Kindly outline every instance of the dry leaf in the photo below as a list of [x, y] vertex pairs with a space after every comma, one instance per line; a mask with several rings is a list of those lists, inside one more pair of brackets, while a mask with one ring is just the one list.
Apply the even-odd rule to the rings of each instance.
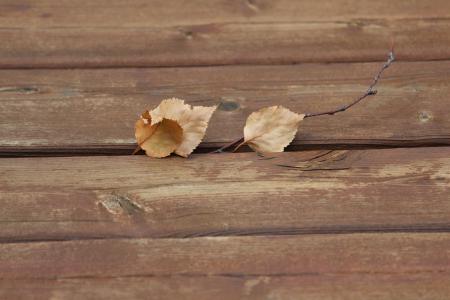
[[161, 122], [164, 118], [176, 121], [182, 117], [186, 111], [190, 110], [191, 106], [187, 104], [184, 104], [184, 100], [179, 99], [175, 98], [168, 99], [162, 100], [160, 104], [154, 109], [150, 112], [151, 120], [151, 125]]
[[183, 129], [183, 139], [181, 145], [176, 149], [175, 153], [181, 156], [186, 157], [192, 153], [195, 148], [199, 145], [203, 138], [206, 132], [207, 127], [210, 119], [217, 106], [210, 107], [198, 106], [194, 106], [183, 114], [178, 122]]
[[293, 140], [297, 131], [299, 123], [304, 118], [304, 114], [298, 114], [293, 112], [288, 109], [281, 106], [273, 106], [271, 107], [263, 108], [256, 112], [253, 112], [248, 118], [244, 130], [244, 140], [243, 144], [247, 144], [254, 150], [261, 153], [283, 152], [285, 147]]
[[184, 104], [184, 100], [174, 98], [161, 101], [159, 106], [150, 112], [145, 112], [137, 122], [135, 128], [135, 133], [137, 141], [141, 148], [145, 150], [147, 155], [154, 157], [164, 157], [169, 155], [174, 152], [181, 156], [187, 157], [199, 145], [205, 134], [209, 120], [216, 108], [216, 106], [211, 107], [195, 106]]
[[138, 120], [135, 127], [135, 132], [137, 141], [141, 148], [146, 151], [146, 154], [152, 157], [157, 157], [159, 158], [168, 156], [181, 144], [183, 132], [182, 128], [174, 121], [167, 119], [163, 119], [161, 122], [154, 125], [150, 125], [150, 119], [143, 118]]

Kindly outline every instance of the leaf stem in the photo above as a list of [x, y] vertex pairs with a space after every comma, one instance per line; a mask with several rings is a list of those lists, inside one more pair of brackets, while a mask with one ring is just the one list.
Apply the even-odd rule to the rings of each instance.
[[243, 136], [238, 139], [233, 141], [232, 142], [225, 145], [220, 148], [215, 150], [209, 153], [221, 153], [225, 151], [223, 150], [225, 150], [240, 142], [244, 140]]
[[[236, 146], [232, 152], [236, 152], [239, 148], [249, 142], [250, 141], [246, 141], [244, 140]], [[240, 138], [243, 139], [245, 138]]]
[[141, 146], [139, 145], [137, 145], [137, 146], [131, 155], [134, 155], [141, 150]]

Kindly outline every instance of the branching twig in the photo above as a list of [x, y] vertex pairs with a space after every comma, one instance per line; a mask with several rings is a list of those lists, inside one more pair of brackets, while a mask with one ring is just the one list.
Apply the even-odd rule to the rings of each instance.
[[[333, 110], [322, 112], [313, 113], [309, 113], [305, 114], [304, 118], [308, 118], [313, 117], [325, 115], [333, 115], [339, 112], [343, 112], [355, 105], [364, 99], [370, 96], [378, 94], [375, 88], [381, 78], [382, 73], [395, 61], [395, 56], [394, 51], [392, 46], [391, 50], [388, 55], [388, 59], [387, 60], [375, 76], [372, 81], [365, 93], [352, 102], [348, 104]], [[242, 142], [245, 139], [242, 137], [210, 153], [220, 153], [234, 145], [239, 142], [241, 142], [237, 148], [234, 151], [242, 145], [246, 143]]]
[[322, 112], [314, 113], [309, 113], [305, 114], [304, 118], [314, 117], [324, 115], [333, 115], [339, 112], [343, 112], [355, 105], [364, 99], [369, 96], [374, 95], [378, 92], [374, 89], [380, 79], [383, 72], [386, 69], [395, 61], [395, 56], [393, 51], [392, 49], [389, 53], [387, 61], [385, 63], [375, 76], [372, 82], [368, 88], [365, 93], [352, 102], [348, 104], [334, 110]]

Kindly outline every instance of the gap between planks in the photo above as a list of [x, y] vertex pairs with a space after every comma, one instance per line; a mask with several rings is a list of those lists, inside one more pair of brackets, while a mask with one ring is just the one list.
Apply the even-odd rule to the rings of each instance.
[[[40, 157], [72, 157], [95, 156], [123, 156], [146, 155], [142, 149], [135, 154], [132, 154], [136, 148], [136, 146], [111, 147], [109, 144], [103, 147], [57, 148], [43, 148], [25, 149], [16, 148], [10, 149], [6, 148], [0, 152], [0, 158]], [[442, 144], [436, 143], [430, 143], [417, 141], [414, 143], [403, 145], [392, 145], [388, 145], [366, 144], [368, 145], [358, 144], [304, 145], [302, 146], [290, 145], [285, 149], [284, 153], [308, 151], [360, 150], [392, 149], [405, 148], [403, 149], [413, 148], [436, 147], [444, 147], [449, 146], [446, 140]], [[220, 155], [220, 153], [212, 153], [223, 145], [218, 142], [216, 147], [200, 145], [193, 151], [192, 155]], [[246, 145], [242, 145], [236, 153], [257, 153]], [[227, 150], [222, 153], [233, 153], [232, 150]], [[169, 158], [178, 156], [173, 154]], [[210, 157], [214, 158], [215, 156]]]

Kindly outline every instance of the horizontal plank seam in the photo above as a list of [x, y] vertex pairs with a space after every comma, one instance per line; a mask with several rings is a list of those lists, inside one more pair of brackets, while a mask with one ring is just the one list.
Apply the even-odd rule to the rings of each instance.
[[0, 277], [0, 280], [5, 280], [9, 281], [16, 280], [75, 280], [83, 279], [87, 280], [94, 279], [108, 279], [131, 278], [172, 278], [176, 277], [199, 278], [205, 277], [210, 278], [218, 277], [233, 278], [239, 278], [270, 277], [276, 278], [283, 277], [288, 277], [323, 276], [338, 276], [361, 275], [397, 275], [401, 276], [408, 275], [433, 274], [450, 274], [450, 270], [444, 269], [431, 269], [427, 270], [411, 270], [395, 272], [396, 271], [364, 271], [342, 272], [315, 272], [281, 273], [211, 273], [180, 273], [158, 274], [149, 273], [147, 274], [135, 274], [115, 276], [94, 275], [76, 276], [60, 276], [38, 277], [15, 277], [17, 278]]
[[[266, 63], [247, 63], [243, 62], [236, 64], [231, 63], [217, 64], [194, 64], [172, 65], [135, 64], [120, 65], [110, 64], [104, 64], [84, 66], [79, 64], [74, 64], [48, 65], [46, 64], [30, 66], [15, 66], [3, 65], [0, 60], [0, 70], [68, 70], [79, 69], [83, 70], [114, 69], [142, 69], [146, 68], [151, 69], [182, 68], [200, 68], [215, 67], [254, 66], [281, 66], [300, 65], [327, 64], [325, 65], [334, 64], [355, 64], [384, 62], [384, 57], [380, 56], [380, 58], [367, 60], [327, 60], [312, 62], [282, 62], [274, 60], [274, 63], [270, 64]], [[432, 62], [443, 62], [450, 61], [450, 57], [440, 58], [421, 59], [401, 58], [402, 57], [396, 59], [397, 62], [409, 63]]]
[[[131, 156], [135, 146], [108, 145], [102, 148], [101, 147], [69, 148], [36, 148], [24, 149], [5, 148], [0, 145], [0, 158], [18, 158], [41, 157], [75, 157], [98, 156]], [[441, 147], [450, 147], [450, 135], [449, 138], [441, 138], [445, 142], [439, 143], [420, 143], [418, 140], [409, 142], [400, 140], [398, 145], [386, 143], [386, 144], [317, 144], [305, 145], [292, 145], [284, 152], [298, 152], [310, 150], [352, 150], [401, 149]], [[220, 156], [220, 153], [211, 154], [210, 152], [218, 148], [219, 146], [213, 147], [211, 146], [201, 145], [192, 153], [199, 155], [216, 155]], [[249, 153], [254, 151], [244, 145], [237, 153]], [[145, 155], [142, 151], [134, 155]]]
[[59, 238], [27, 239], [0, 238], [0, 244], [11, 244], [44, 243], [56, 243], [78, 241], [96, 241], [119, 240], [137, 240], [141, 239], [160, 240], [179, 240], [208, 238], [237, 237], [241, 238], [246, 237], [302, 236], [311, 235], [341, 235], [364, 234], [374, 234], [374, 235], [398, 233], [408, 233], [412, 234], [419, 233], [450, 233], [450, 224], [446, 226], [432, 226], [428, 225], [413, 227], [411, 226], [407, 227], [385, 228], [378, 229], [374, 228], [348, 229], [333, 229], [303, 230], [299, 229], [285, 230], [277, 230], [261, 232], [256, 231], [254, 232], [241, 230], [239, 231], [228, 231], [209, 233], [204, 233], [181, 235], [174, 234], [174, 235], [147, 237], [143, 236], [139, 237], [122, 236], [88, 237]]

